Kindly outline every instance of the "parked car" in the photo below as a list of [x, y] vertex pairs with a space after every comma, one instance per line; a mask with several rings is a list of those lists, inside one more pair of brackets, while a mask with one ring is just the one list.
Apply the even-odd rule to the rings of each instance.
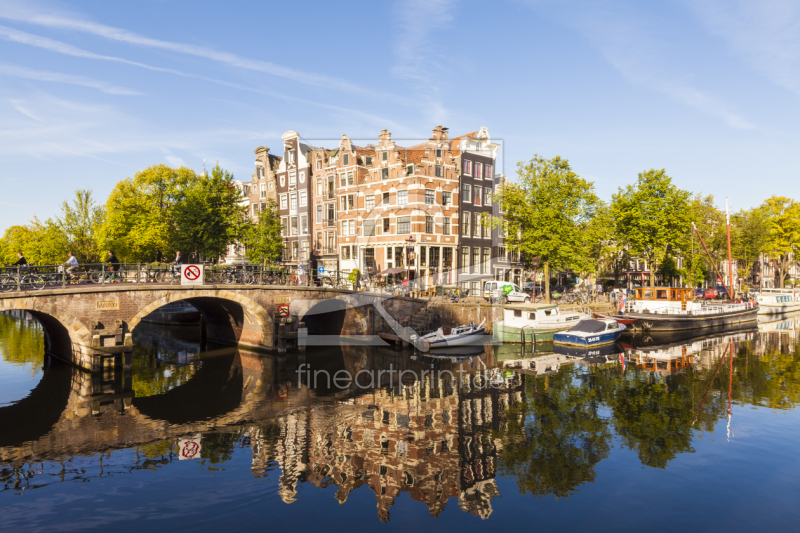
[[484, 285], [483, 297], [488, 301], [498, 301], [502, 303], [509, 302], [516, 302], [529, 303], [531, 300], [531, 296], [523, 291], [519, 286], [511, 282], [497, 281], [487, 281]]
[[697, 299], [704, 299], [705, 297], [705, 290], [701, 288], [698, 288], [694, 290], [694, 298]]
[[717, 289], [715, 288], [709, 288], [705, 290], [704, 295], [704, 299], [710, 300], [712, 299], [716, 299], [719, 297], [719, 293]]

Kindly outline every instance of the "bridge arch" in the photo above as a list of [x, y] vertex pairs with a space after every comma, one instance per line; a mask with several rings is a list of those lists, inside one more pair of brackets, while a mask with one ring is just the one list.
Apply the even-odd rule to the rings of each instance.
[[257, 347], [272, 346], [272, 324], [266, 309], [253, 299], [235, 292], [226, 290], [200, 291], [192, 290], [164, 291], [161, 296], [142, 308], [127, 322], [129, 331], [133, 332], [137, 325], [149, 314], [168, 304], [179, 301], [185, 301], [196, 307], [207, 320], [209, 338], [231, 344], [242, 344]]
[[83, 347], [91, 346], [91, 334], [89, 328], [80, 320], [68, 311], [57, 305], [44, 302], [37, 298], [5, 299], [0, 306], [0, 310], [6, 311], [15, 310], [21, 310], [29, 312], [43, 327], [45, 339], [45, 353], [62, 357], [66, 354], [71, 354], [76, 363], [80, 364], [80, 354], [84, 351]]

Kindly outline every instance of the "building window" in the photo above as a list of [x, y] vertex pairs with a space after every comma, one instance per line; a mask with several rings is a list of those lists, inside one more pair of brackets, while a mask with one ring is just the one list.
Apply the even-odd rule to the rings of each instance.
[[280, 186], [283, 187], [285, 186], [285, 175], [281, 175], [280, 178]]
[[490, 238], [491, 236], [491, 226], [489, 222], [489, 219], [485, 216], [483, 219], [483, 238]]
[[322, 197], [323, 193], [323, 182], [321, 178], [317, 178], [317, 197]]
[[445, 206], [451, 205], [452, 197], [452, 193], [448, 191], [443, 191], [442, 194], [442, 205]]
[[260, 205], [260, 211], [262, 212], [266, 211], [267, 206], [266, 202], [262, 202]]
[[292, 260], [296, 260], [298, 256], [298, 243], [299, 242], [296, 241], [292, 242]]
[[296, 193], [290, 193], [289, 198], [290, 210], [296, 210], [297, 208], [297, 197]]
[[389, 177], [389, 169], [387, 168], [382, 168], [381, 171], [381, 179], [383, 180], [387, 180]]
[[286, 209], [288, 208], [287, 199], [287, 195], [285, 194], [281, 194], [280, 197], [280, 205], [281, 209]]
[[470, 184], [469, 184], [464, 183], [462, 187], [462, 194], [463, 200], [466, 204], [471, 202], [471, 188]]
[[263, 177], [263, 167], [259, 166], [257, 168], [257, 178], [259, 179]]
[[482, 164], [476, 162], [474, 168], [474, 176], [476, 179], [480, 179], [483, 177], [482, 168]]
[[349, 260], [351, 257], [351, 248], [348, 244], [347, 246], [343, 246], [341, 249], [341, 259], [344, 260]]
[[442, 149], [441, 147], [437, 147], [436, 152], [436, 156], [437, 158], [441, 158], [442, 156]]
[[307, 191], [305, 190], [300, 190], [299, 193], [299, 198], [300, 206], [306, 206], [307, 204]]
[[435, 165], [435, 176], [438, 177], [443, 177], [443, 166], [441, 165]]
[[482, 187], [478, 186], [475, 186], [473, 192], [473, 201], [474, 205], [481, 205], [482, 197]]
[[290, 163], [295, 161], [295, 150], [288, 150], [287, 155], [288, 162], [290, 162]]
[[469, 272], [469, 247], [462, 247], [462, 272], [467, 273]]
[[[390, 231], [390, 219], [388, 218], [384, 218], [383, 221], [383, 234], [388, 234]], [[391, 247], [389, 250], [389, 254], [391, 255]]]
[[294, 170], [290, 170], [289, 173], [289, 185], [296, 185], [296, 171]]
[[281, 220], [281, 229], [282, 227], [281, 235], [284, 236], [288, 236], [288, 218], [286, 217], [282, 217]]
[[406, 216], [404, 217], [397, 217], [397, 234], [411, 234], [411, 216]]
[[426, 189], [425, 192], [425, 204], [432, 205], [435, 203], [435, 191], [433, 190]]
[[354, 183], [354, 174], [352, 171], [347, 173], [347, 184], [349, 185], [353, 185]]
[[413, 175], [414, 173], [414, 165], [412, 164], [408, 165], [407, 164], [406, 171], [408, 176]]
[[366, 156], [365, 159], [365, 165], [367, 166], [371, 166], [372, 164], [372, 157], [370, 156]]
[[480, 257], [479, 259], [480, 248], [474, 246], [472, 256], [473, 260], [472, 271], [474, 273], [479, 273], [480, 271]]
[[355, 208], [355, 207], [354, 203], [355, 199], [353, 194], [349, 194], [351, 195], [347, 195], [348, 206], [348, 210], [351, 210]]
[[326, 225], [332, 228], [335, 224], [335, 218], [336, 220], [335, 211], [335, 203], [330, 203], [326, 205], [327, 218]]
[[434, 268], [439, 267], [439, 251], [440, 251], [439, 247], [429, 247], [429, 266]]
[[301, 215], [300, 219], [301, 227], [301, 234], [303, 235], [307, 235], [309, 234], [308, 221], [307, 215]]
[[408, 191], [406, 190], [402, 190], [397, 192], [397, 204], [400, 205], [407, 205], [408, 201]]
[[490, 248], [483, 248], [482, 263], [482, 267], [481, 271], [485, 274], [489, 272], [490, 260]]
[[316, 237], [315, 249], [320, 250], [322, 247], [322, 232], [317, 232]]
[[316, 168], [317, 170], [321, 170], [322, 168], [322, 161], [319, 157], [316, 161]]
[[433, 216], [426, 216], [425, 219], [425, 233], [430, 234], [434, 234], [434, 225]]
[[258, 205], [259, 204], [255, 203], [253, 204], [252, 205], [252, 216], [255, 217], [258, 213]]
[[364, 236], [375, 236], [375, 228], [376, 222], [373, 218], [373, 220], [363, 220], [363, 228]]
[[340, 185], [341, 187], [345, 187], [347, 184], [347, 180], [346, 175], [347, 174], [343, 173], [339, 175], [340, 179]]
[[317, 207], [316, 212], [317, 210], [317, 222], [322, 222], [323, 218], [323, 209], [321, 204], [319, 204], [315, 207]]
[[302, 242], [302, 254], [300, 258], [302, 260], [306, 260], [310, 258], [310, 241], [306, 240]]
[[372, 194], [367, 194], [365, 197], [365, 208], [370, 210], [374, 209], [375, 201], [375, 196]]
[[347, 206], [346, 203], [346, 196], [342, 195], [341, 197], [340, 195], [340, 212], [342, 212], [346, 211]]
[[349, 154], [346, 154], [346, 152], [343, 156], [343, 164], [344, 166], [348, 166], [349, 164]]
[[390, 193], [386, 192], [384, 192], [382, 198], [382, 205], [389, 205], [390, 203]]
[[423, 246], [420, 247], [419, 256], [420, 266], [427, 266], [427, 247]]
[[472, 162], [468, 160], [464, 160], [463, 163], [463, 174], [467, 175], [471, 175], [472, 171]]
[[297, 217], [291, 217], [291, 235], [294, 235], [293, 236], [298, 234], [298, 221]]
[[262, 199], [266, 198], [266, 184], [261, 184], [260, 187], [260, 198]]
[[471, 212], [464, 212], [462, 219], [462, 235], [466, 237], [470, 237], [470, 232]]
[[382, 161], [385, 162], [388, 160], [388, 153], [385, 149], [382, 153]]
[[481, 232], [480, 228], [481, 224], [481, 217], [480, 213], [475, 212], [473, 215], [473, 237], [479, 238], [481, 236]]
[[498, 259], [504, 262], [508, 261], [507, 260], [507, 252], [506, 247], [502, 246], [501, 246], [499, 247], [498, 248]]
[[491, 190], [488, 186], [484, 188], [483, 201], [484, 205], [489, 206], [493, 205], [492, 204], [491, 195]]
[[450, 227], [451, 221], [449, 217], [445, 217], [443, 220], [443, 235], [450, 235]]
[[492, 179], [493, 177], [492, 171], [493, 169], [492, 165], [490, 165], [486, 164], [485, 166], [484, 164], [484, 178], [487, 179]]
[[355, 225], [356, 222], [355, 219], [353, 219], [349, 221], [349, 234], [352, 235], [357, 235]]

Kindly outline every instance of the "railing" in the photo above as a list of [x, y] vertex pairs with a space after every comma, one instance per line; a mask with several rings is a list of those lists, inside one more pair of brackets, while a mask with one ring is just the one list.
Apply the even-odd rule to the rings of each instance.
[[641, 313], [657, 315], [677, 315], [686, 316], [713, 315], [738, 311], [743, 311], [754, 308], [756, 304], [752, 302], [710, 305], [703, 305], [698, 308], [687, 310], [675, 308], [666, 308], [645, 311], [634, 309], [635, 302], [626, 302], [625, 312]]

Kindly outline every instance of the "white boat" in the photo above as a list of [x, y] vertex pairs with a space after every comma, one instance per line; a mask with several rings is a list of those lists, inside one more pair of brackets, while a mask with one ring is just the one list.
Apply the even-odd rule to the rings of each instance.
[[761, 289], [756, 299], [757, 299], [759, 306], [758, 314], [773, 314], [788, 313], [794, 311], [800, 310], [800, 294], [796, 294], [795, 291], [786, 289]]
[[556, 305], [534, 307], [530, 306], [505, 306], [503, 319], [494, 323], [493, 334], [496, 341], [507, 343], [520, 343], [524, 333], [526, 343], [538, 343], [551, 341], [555, 332], [567, 329], [581, 320], [591, 318], [591, 312], [577, 307], [559, 309]]
[[484, 320], [477, 327], [473, 324], [454, 327], [440, 327], [435, 331], [419, 338], [429, 349], [458, 346], [483, 344], [484, 339], [480, 338], [485, 335]]

